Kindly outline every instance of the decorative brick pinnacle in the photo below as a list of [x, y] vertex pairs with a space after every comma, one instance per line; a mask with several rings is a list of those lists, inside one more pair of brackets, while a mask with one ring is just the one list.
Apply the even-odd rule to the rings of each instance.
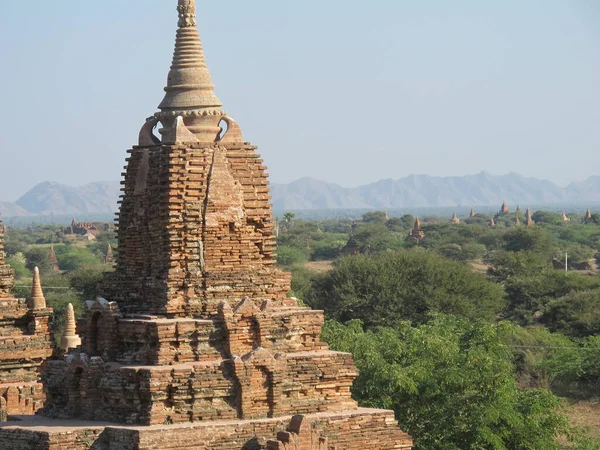
[[31, 296], [30, 300], [28, 305], [30, 309], [37, 310], [46, 308], [46, 300], [42, 289], [39, 270], [36, 266], [34, 269]]
[[197, 25], [196, 16], [196, 9], [195, 0], [179, 0], [178, 3], [179, 19], [178, 26], [181, 28], [190, 27], [194, 27]]
[[76, 333], [76, 326], [75, 315], [73, 305], [69, 302], [67, 309], [64, 329], [61, 338], [60, 348], [66, 352], [71, 348], [75, 348], [81, 345], [81, 339]]

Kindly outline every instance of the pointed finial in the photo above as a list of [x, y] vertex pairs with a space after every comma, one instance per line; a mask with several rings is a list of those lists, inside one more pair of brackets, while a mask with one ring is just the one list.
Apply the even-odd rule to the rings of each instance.
[[196, 28], [195, 0], [178, 0], [179, 19], [174, 54], [165, 90], [166, 94], [159, 106], [160, 112], [154, 115], [159, 119], [163, 126], [160, 132], [164, 138], [173, 134], [173, 128], [177, 127], [176, 118], [181, 116], [188, 130], [196, 136], [200, 142], [213, 143], [219, 139], [221, 131], [220, 122], [227, 114], [221, 108], [222, 104], [219, 98], [215, 95], [210, 73], [207, 67], [203, 48], [199, 34]]
[[420, 230], [421, 226], [420, 220], [419, 217], [416, 217], [415, 223], [414, 225], [414, 229], [416, 230]]
[[67, 307], [64, 329], [61, 337], [60, 348], [66, 352], [71, 348], [75, 348], [81, 345], [81, 339], [76, 333], [76, 326], [75, 315], [73, 306], [70, 302]]
[[196, 9], [195, 0], [179, 0], [178, 2], [179, 20], [178, 24], [179, 28], [191, 27], [195, 27], [197, 25], [196, 18]]
[[474, 208], [471, 208], [470, 212], [470, 216], [471, 218], [475, 217], [475, 213]]
[[46, 300], [44, 296], [41, 284], [40, 275], [38, 267], [35, 267], [33, 273], [33, 279], [31, 295], [28, 304], [29, 309], [35, 310], [46, 309]]

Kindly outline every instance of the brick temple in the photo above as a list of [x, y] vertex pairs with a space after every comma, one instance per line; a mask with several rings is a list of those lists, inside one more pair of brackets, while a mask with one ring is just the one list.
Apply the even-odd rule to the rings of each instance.
[[47, 361], [43, 372], [46, 397], [42, 418], [26, 418], [0, 427], [0, 448], [8, 450], [60, 449], [93, 450], [169, 449], [184, 450], [364, 450], [411, 449], [411, 438], [398, 428], [392, 411], [359, 408], [349, 392], [357, 371], [350, 354], [331, 351], [321, 339], [324, 312], [300, 306], [297, 299], [288, 297], [290, 275], [276, 268], [274, 228], [266, 169], [254, 146], [244, 141], [240, 127], [227, 115], [214, 91], [196, 25], [195, 0], [178, 0], [179, 21], [174, 56], [160, 110], [142, 126], [138, 144], [129, 151], [117, 224], [116, 270], [104, 279], [101, 298], [87, 302], [85, 315], [76, 326], [83, 343], [60, 358]]

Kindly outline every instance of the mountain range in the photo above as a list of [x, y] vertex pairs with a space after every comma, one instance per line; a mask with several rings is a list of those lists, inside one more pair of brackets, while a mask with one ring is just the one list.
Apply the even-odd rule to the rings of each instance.
[[[511, 204], [536, 205], [600, 203], [600, 176], [593, 176], [582, 182], [572, 183], [565, 187], [561, 187], [549, 181], [524, 177], [515, 173], [496, 176], [483, 171], [474, 175], [443, 177], [423, 175], [413, 175], [395, 180], [389, 179], [354, 188], [345, 188], [338, 185], [305, 177], [287, 184], [271, 184], [272, 202], [276, 211], [355, 209], [380, 209], [446, 207], [498, 206], [505, 200]], [[0, 201], [0, 212], [7, 217], [65, 215], [82, 216], [116, 211], [120, 187], [120, 182], [96, 182], [77, 187], [73, 187], [54, 182], [44, 182], [34, 187], [15, 202]]]

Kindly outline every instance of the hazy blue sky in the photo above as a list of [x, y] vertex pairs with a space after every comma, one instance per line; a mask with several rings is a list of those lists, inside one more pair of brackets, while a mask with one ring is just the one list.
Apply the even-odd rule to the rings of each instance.
[[[417, 173], [436, 175], [460, 175], [484, 170], [499, 174], [512, 171], [565, 184], [600, 172], [600, 1], [596, 0], [411, 0], [300, 0], [232, 0], [224, 2], [198, 0], [199, 26], [216, 90], [230, 115], [242, 126], [246, 139], [258, 145], [274, 182], [287, 182], [305, 175], [350, 186]], [[119, 180], [126, 150], [136, 142], [139, 128], [161, 100], [172, 53], [176, 23], [176, 0], [47, 0], [1, 1], [0, 23], [2, 55], [0, 120], [2, 124], [0, 200], [14, 200], [39, 181], [52, 180], [74, 185], [100, 180]]]

